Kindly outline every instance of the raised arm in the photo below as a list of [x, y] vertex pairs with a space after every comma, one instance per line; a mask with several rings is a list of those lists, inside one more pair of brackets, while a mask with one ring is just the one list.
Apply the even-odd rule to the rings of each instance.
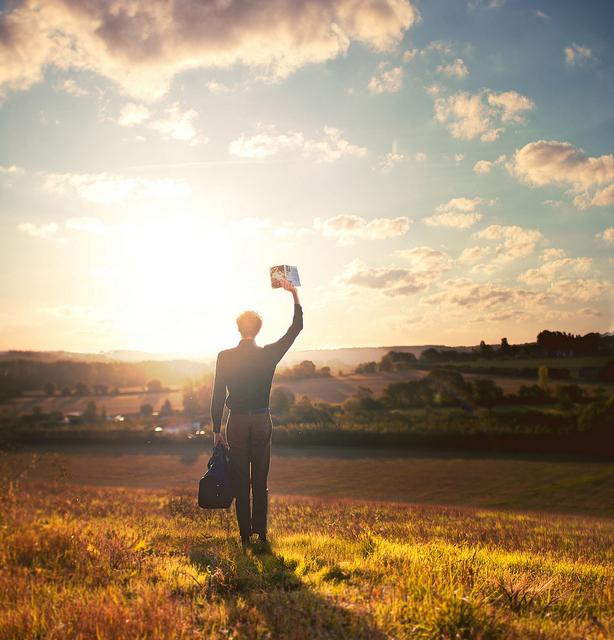
[[289, 282], [284, 280], [280, 285], [292, 294], [294, 303], [294, 313], [292, 323], [286, 333], [277, 341], [267, 346], [266, 349], [271, 350], [274, 355], [276, 362], [279, 362], [291, 346], [298, 335], [303, 328], [303, 313], [298, 294], [295, 287]]
[[211, 404], [211, 419], [214, 433], [220, 433], [224, 406], [226, 398], [226, 385], [223, 362], [220, 353], [217, 358]]

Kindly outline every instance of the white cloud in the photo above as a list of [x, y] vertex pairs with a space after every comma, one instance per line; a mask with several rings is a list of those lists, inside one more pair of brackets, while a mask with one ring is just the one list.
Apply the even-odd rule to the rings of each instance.
[[378, 218], [368, 221], [362, 217], [351, 215], [340, 215], [323, 220], [317, 218], [314, 222], [314, 228], [322, 232], [324, 236], [337, 238], [341, 244], [352, 244], [356, 239], [379, 240], [403, 235], [410, 229], [411, 221], [405, 216], [394, 218]]
[[547, 291], [558, 304], [572, 304], [576, 305], [579, 302], [588, 302], [597, 299], [607, 292], [612, 292], [612, 287], [611, 283], [595, 279], [564, 279], [553, 283]]
[[564, 49], [565, 59], [566, 63], [571, 66], [574, 66], [587, 61], [594, 57], [590, 48], [573, 43]]
[[[524, 182], [536, 186], [544, 186], [554, 184], [568, 185], [575, 196], [573, 201], [580, 209], [592, 206], [607, 206], [614, 203], [614, 155], [610, 154], [597, 157], [587, 156], [583, 150], [566, 142], [540, 140], [528, 144], [516, 151], [514, 156], [508, 164], [509, 171]], [[600, 184], [606, 187], [594, 190]]]
[[425, 223], [431, 226], [441, 226], [460, 229], [465, 229], [469, 228], [482, 219], [483, 214], [477, 211], [478, 206], [483, 205], [490, 205], [494, 204], [495, 200], [488, 200], [477, 197], [478, 198], [454, 198], [436, 208], [436, 213], [433, 215], [424, 219]]
[[99, 234], [101, 235], [109, 233], [113, 230], [112, 226], [95, 217], [87, 216], [81, 217], [72, 217], [66, 220], [65, 225], [67, 229], [86, 233]]
[[431, 277], [436, 277], [443, 272], [452, 269], [453, 262], [449, 255], [443, 251], [426, 246], [421, 246], [410, 249], [394, 251], [394, 256], [411, 263], [413, 273], [425, 274]]
[[265, 71], [273, 78], [283, 78], [307, 64], [325, 62], [345, 53], [353, 41], [377, 51], [388, 51], [400, 42], [404, 34], [420, 17], [410, 0], [373, 0], [369, 2], [350, 0], [276, 0], [272, 3], [246, 3], [235, 0], [208, 2], [186, 0], [179, 2], [152, 2], [137, 0], [127, 3], [113, 3], [106, 0], [92, 0], [86, 3], [62, 0], [47, 0], [43, 3], [10, 4], [0, 15], [0, 89], [23, 90], [42, 80], [44, 69], [53, 66], [61, 69], [76, 68], [95, 72], [115, 82], [124, 93], [143, 100], [157, 99], [167, 92], [172, 78], [182, 71], [197, 68], [227, 68], [238, 63]]
[[519, 280], [530, 285], [536, 285], [552, 282], [563, 274], [583, 274], [591, 270], [592, 264], [592, 259], [584, 257], [580, 258], [570, 258], [565, 257], [556, 259], [547, 259], [543, 264], [536, 268], [529, 269], [518, 276]]
[[462, 153], [458, 153], [454, 155], [454, 159], [456, 163], [459, 163], [463, 161], [465, 157], [466, 156]]
[[397, 165], [402, 163], [408, 160], [410, 158], [408, 156], [400, 152], [392, 151], [380, 157], [377, 162], [377, 168], [383, 171], [389, 171]]
[[539, 300], [537, 293], [514, 287], [490, 283], [477, 283], [468, 278], [454, 278], [443, 281], [440, 285], [440, 291], [422, 299], [427, 304], [440, 307], [446, 305], [453, 307], [461, 307], [470, 309], [489, 310], [496, 310], [502, 307], [521, 307]]
[[540, 231], [536, 229], [525, 229], [519, 226], [513, 225], [509, 226], [495, 225], [491, 225], [475, 234], [475, 238], [492, 241], [503, 241], [495, 246], [495, 254], [499, 262], [508, 262], [529, 255], [534, 252], [537, 245], [542, 239], [542, 235]]
[[60, 227], [55, 223], [37, 224], [27, 222], [29, 223], [21, 223], [16, 226], [17, 230], [32, 237], [44, 238], [54, 237]]
[[376, 268], [370, 268], [362, 260], [356, 259], [347, 265], [338, 280], [342, 284], [383, 291], [384, 295], [393, 296], [414, 294], [425, 290], [429, 285], [423, 274], [417, 274], [408, 269], [390, 267]]
[[298, 153], [304, 157], [319, 162], [332, 162], [345, 157], [364, 157], [367, 153], [367, 149], [350, 143], [342, 137], [341, 130], [329, 127], [324, 127], [324, 136], [319, 139], [310, 139], [305, 137], [303, 133], [295, 131], [290, 131], [286, 133], [276, 133], [275, 127], [269, 127], [252, 136], [243, 135], [229, 144], [229, 152], [237, 157], [263, 159], [283, 153]]
[[142, 104], [130, 102], [121, 109], [118, 120], [118, 125], [129, 127], [142, 125], [161, 134], [163, 139], [187, 142], [192, 146], [208, 140], [200, 135], [196, 125], [198, 114], [196, 110], [192, 109], [182, 110], [179, 104], [175, 103], [163, 111], [161, 115], [154, 118], [149, 108]]
[[614, 227], [607, 227], [603, 232], [596, 234], [596, 238], [603, 240], [607, 244], [614, 246]]
[[525, 121], [521, 113], [534, 109], [535, 105], [530, 99], [513, 91], [509, 91], [498, 94], [489, 90], [484, 90], [476, 94], [472, 94], [462, 91], [451, 96], [435, 98], [435, 119], [440, 122], [446, 124], [453, 137], [460, 139], [479, 139], [487, 142], [496, 140], [504, 130], [504, 125], [521, 123]]
[[148, 127], [161, 133], [164, 139], [183, 141], [188, 142], [193, 145], [198, 143], [198, 131], [195, 124], [198, 114], [194, 109], [182, 111], [178, 104], [174, 104], [165, 111], [163, 116], [157, 119], [153, 119], [148, 123]]
[[166, 198], [176, 198], [186, 194], [187, 189], [184, 183], [169, 179], [157, 180], [152, 180], [141, 178], [130, 178], [125, 176], [104, 173], [96, 174], [64, 174], [51, 173], [43, 175], [43, 187], [50, 192], [60, 194], [72, 192], [89, 201], [100, 204], [117, 204], [133, 198], [149, 198], [153, 199]]
[[75, 80], [71, 78], [68, 78], [59, 84], [59, 88], [69, 94], [78, 97], [82, 97], [88, 95], [88, 91], [84, 88], [77, 84]]
[[502, 154], [495, 161], [481, 160], [477, 161], [473, 167], [473, 171], [477, 174], [487, 174], [491, 171], [493, 166], [505, 163], [506, 155]]
[[417, 152], [414, 156], [415, 160], [419, 162], [423, 162], [426, 161], [427, 157], [427, 154], [424, 152]]
[[456, 58], [454, 61], [448, 64], [442, 64], [437, 67], [437, 72], [439, 72], [449, 76], [450, 77], [463, 78], [468, 75], [469, 72], [466, 66], [464, 61], [460, 58]]
[[413, 48], [405, 51], [403, 55], [403, 62], [407, 63], [414, 59], [414, 58], [418, 52], [417, 48]]
[[401, 88], [403, 84], [403, 71], [402, 67], [395, 67], [388, 70], [384, 70], [384, 63], [381, 63], [379, 73], [371, 77], [368, 87], [370, 92], [373, 94], [394, 93], [398, 92]]
[[545, 261], [554, 260], [566, 257], [566, 253], [565, 250], [558, 248], [546, 248], [542, 253], [542, 260]]
[[550, 16], [543, 11], [541, 10], [535, 10], [534, 12], [535, 16], [544, 20], [549, 20], [550, 18]]
[[130, 102], [122, 107], [117, 123], [121, 126], [128, 127], [142, 124], [151, 117], [151, 111], [144, 105]]
[[459, 257], [459, 261], [462, 263], [474, 263], [490, 255], [492, 248], [489, 246], [475, 246], [471, 247], [468, 247], [463, 250]]

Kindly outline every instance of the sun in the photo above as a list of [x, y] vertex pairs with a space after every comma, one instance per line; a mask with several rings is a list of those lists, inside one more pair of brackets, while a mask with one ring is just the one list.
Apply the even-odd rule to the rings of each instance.
[[236, 299], [247, 293], [238, 270], [233, 270], [233, 264], [240, 262], [237, 252], [243, 248], [223, 228], [203, 220], [174, 217], [151, 222], [145, 225], [127, 225], [111, 252], [110, 259], [115, 276], [114, 297], [116, 304], [116, 326], [125, 343], [146, 351], [185, 354], [211, 353], [234, 340], [233, 313]]

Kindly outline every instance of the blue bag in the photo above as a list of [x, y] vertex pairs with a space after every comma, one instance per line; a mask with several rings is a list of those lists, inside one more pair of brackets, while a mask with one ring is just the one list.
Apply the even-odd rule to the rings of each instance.
[[206, 472], [199, 482], [198, 502], [199, 506], [203, 508], [213, 509], [226, 508], [230, 507], [235, 496], [230, 470], [230, 459], [228, 450], [223, 444], [219, 443], [214, 447], [212, 455], [208, 463]]

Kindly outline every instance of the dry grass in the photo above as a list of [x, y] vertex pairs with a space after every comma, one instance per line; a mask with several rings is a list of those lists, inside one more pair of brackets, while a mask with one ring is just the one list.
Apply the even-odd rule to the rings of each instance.
[[381, 505], [328, 499], [273, 498], [271, 508], [272, 554], [243, 553], [236, 542], [237, 533], [233, 513], [199, 511], [192, 494], [142, 490], [89, 488], [58, 483], [20, 488], [8, 487], [3, 495], [0, 525], [0, 638], [92, 639], [177, 638], [252, 638], [256, 639], [385, 638], [459, 639], [466, 638], [606, 638], [613, 630], [613, 521], [574, 517], [556, 517], [424, 506]]

